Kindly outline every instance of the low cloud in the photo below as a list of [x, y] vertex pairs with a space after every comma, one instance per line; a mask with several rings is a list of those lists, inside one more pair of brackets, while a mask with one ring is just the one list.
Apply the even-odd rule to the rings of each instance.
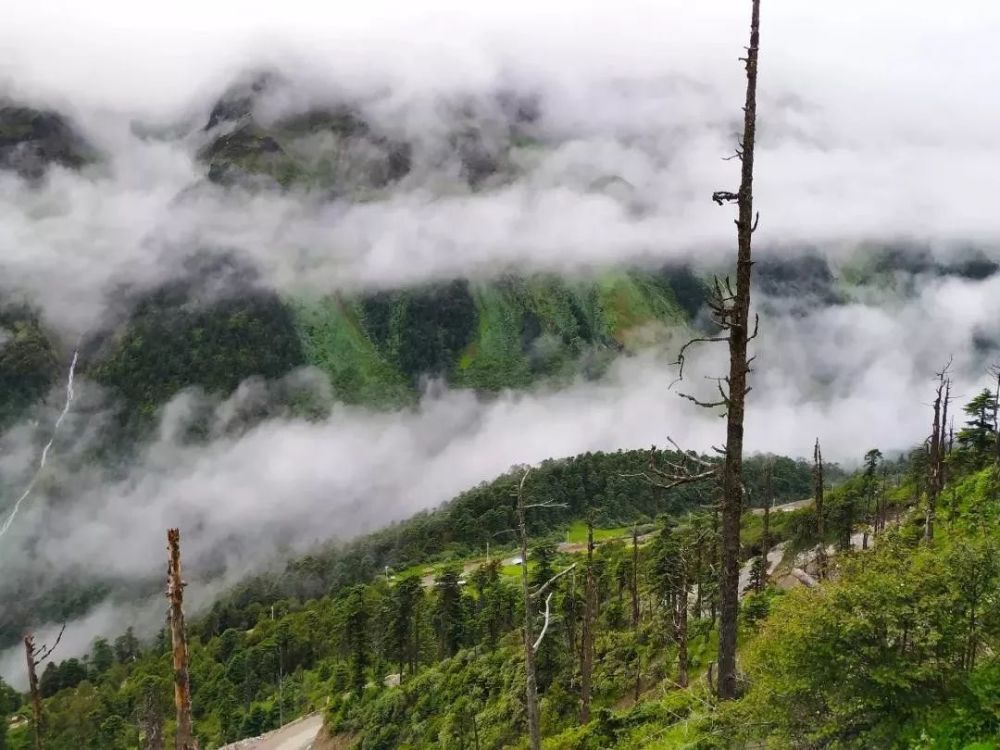
[[[67, 111], [106, 158], [77, 174], [56, 168], [39, 187], [0, 175], [0, 274], [5, 294], [33, 301], [69, 342], [98, 324], [124, 284], [142, 287], [162, 283], [194, 249], [222, 247], [252, 259], [264, 282], [286, 294], [389, 287], [454, 276], [489, 277], [507, 269], [586, 273], [613, 265], [685, 260], [707, 269], [728, 261], [735, 241], [731, 212], [708, 201], [713, 190], [736, 187], [738, 164], [721, 160], [735, 145], [744, 80], [736, 58], [746, 39], [746, 8], [718, 0], [688, 2], [456, 4], [437, 0], [418, 9], [387, 1], [323, 10], [293, 0], [290, 4], [180, 2], [151, 9], [115, 2], [21, 4], [5, 17], [0, 88], [14, 98]], [[143, 579], [162, 573], [163, 528], [180, 524], [191, 569], [238, 572], [334, 536], [349, 537], [430, 507], [517, 464], [590, 450], [647, 447], [668, 437], [702, 451], [722, 441], [722, 422], [667, 389], [675, 374], [664, 352], [619, 360], [605, 380], [486, 398], [444, 389], [397, 415], [338, 406], [316, 423], [280, 415], [241, 432], [231, 427], [265, 387], [251, 382], [221, 405], [193, 391], [181, 394], [164, 409], [157, 437], [127, 467], [99, 467], [86, 460], [113, 408], [106, 394], [86, 383], [54, 451], [51, 472], [0, 549], [5, 575], [35, 564], [44, 570]], [[1000, 217], [993, 204], [1000, 105], [985, 95], [1000, 75], [1000, 57], [984, 55], [1000, 27], [1000, 5], [972, 0], [932, 9], [896, 0], [879, 0], [854, 7], [779, 0], [765, 7], [756, 193], [761, 215], [757, 257], [787, 259], [817, 253], [839, 264], [861, 245], [893, 243], [947, 258], [972, 246], [998, 260]], [[932, 375], [952, 353], [963, 399], [980, 383], [1000, 332], [1000, 276], [978, 281], [918, 276], [905, 296], [884, 290], [842, 305], [791, 305], [779, 298], [757, 300], [764, 317], [747, 420], [748, 449], [803, 455], [818, 435], [829, 458], [850, 464], [869, 447], [903, 451], [925, 436]], [[377, 199], [354, 203], [302, 191], [251, 193], [209, 185], [195, 157], [211, 103], [235, 75], [248, 68], [278, 68], [294, 83], [273, 113], [347, 97], [373, 120], [424, 146], [443, 143], [456, 101], [485, 101], [505, 88], [538, 96], [540, 148], [518, 152], [508, 180], [476, 192], [454, 182], [443, 167], [420, 169]], [[58, 398], [1, 437], [0, 474], [9, 488], [27, 476]], [[102, 608], [74, 626], [76, 651], [95, 633], [119, 631], [129, 619]], [[208, 411], [219, 428], [207, 445], [180, 440], [192, 415]], [[689, 386], [723, 370], [725, 351], [715, 348], [693, 363]], [[166, 138], [136, 135], [135, 120], [174, 128]], [[5, 655], [0, 670], [20, 670]]]

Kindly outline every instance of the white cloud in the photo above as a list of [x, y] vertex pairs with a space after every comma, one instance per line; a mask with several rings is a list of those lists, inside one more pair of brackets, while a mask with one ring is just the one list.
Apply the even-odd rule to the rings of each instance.
[[[744, 84], [737, 57], [745, 39], [749, 2], [21, 3], [4, 14], [0, 81], [11, 94], [70, 110], [109, 160], [79, 175], [58, 170], [37, 190], [9, 176], [0, 177], [0, 277], [42, 303], [49, 321], [72, 336], [92, 326], [115, 282], [156, 283], [175, 267], [177, 256], [203, 246], [236, 247], [282, 292], [393, 285], [462, 274], [487, 276], [505, 268], [577, 271], [623, 262], [693, 259], [711, 265], [735, 244], [730, 212], [710, 204], [713, 189], [736, 187], [737, 164], [719, 159], [732, 149]], [[619, 362], [608, 381], [489, 399], [451, 391], [392, 416], [342, 407], [318, 424], [275, 418], [239, 435], [192, 448], [177, 442], [188, 408], [206, 407], [191, 393], [170, 404], [158, 438], [116, 476], [91, 467], [76, 474], [74, 502], [56, 512], [42, 492], [0, 551], [6, 566], [17, 566], [21, 544], [40, 531], [45, 542], [34, 551], [55, 571], [98, 568], [125, 576], [155, 575], [162, 569], [162, 528], [179, 523], [185, 529], [186, 558], [219, 561], [236, 571], [292, 545], [294, 548], [335, 534], [352, 535], [439, 502], [520, 462], [596, 449], [661, 445], [667, 435], [704, 450], [721, 439], [721, 422], [677, 398], [665, 388], [673, 373], [653, 355]], [[945, 253], [975, 243], [996, 259], [1000, 217], [992, 203], [999, 158], [1000, 104], [986, 94], [1000, 77], [1000, 58], [990, 51], [1000, 27], [1000, 5], [968, 0], [946, 6], [883, 0], [851, 5], [775, 0], [764, 5], [757, 196], [762, 215], [758, 252], [793, 256], [806, 247], [837, 257], [862, 241], [908, 241]], [[296, 101], [324, 101], [332, 92], [378, 97], [371, 114], [415, 136], [441, 137], [437, 96], [456, 93], [488, 93], [503, 84], [541, 92], [544, 131], [553, 144], [512, 183], [474, 195], [419, 172], [403, 188], [378, 202], [341, 204], [298, 193], [253, 195], [195, 186], [202, 169], [194, 161], [197, 133], [169, 142], [139, 140], [128, 127], [131, 119], [201, 122], [218, 92], [245, 66], [278, 64], [298, 82]], [[974, 335], [996, 338], [1000, 297], [997, 278], [983, 282], [920, 279], [916, 296], [766, 316], [746, 432], [750, 449], [804, 454], [818, 435], [831, 460], [850, 461], [877, 444], [882, 450], [905, 449], [927, 428], [930, 377], [950, 352], [968, 389], [982, 376]], [[5, 436], [0, 471], [15, 478], [33, 458], [32, 439], [44, 427], [23, 423]], [[83, 455], [90, 437], [73, 429], [56, 446], [65, 465]], [[76, 430], [99, 412], [97, 395], [81, 397]], [[708, 353], [705, 368], [718, 367], [723, 352]]]

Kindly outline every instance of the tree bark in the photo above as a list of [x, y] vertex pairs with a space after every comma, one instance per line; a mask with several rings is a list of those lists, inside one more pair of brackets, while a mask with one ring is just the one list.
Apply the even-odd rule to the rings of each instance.
[[995, 435], [995, 454], [994, 458], [996, 464], [1000, 465], [1000, 365], [993, 367], [997, 380], [997, 385], [995, 395], [995, 399], [998, 407], [994, 412], [994, 423], [993, 423]]
[[932, 430], [929, 447], [929, 470], [927, 493], [927, 503], [925, 521], [925, 541], [933, 541], [937, 501], [940, 489], [940, 477], [943, 427], [941, 421], [941, 411], [944, 386], [944, 370], [939, 375], [939, 381], [936, 391], [936, 396], [933, 406]]
[[688, 670], [689, 666], [688, 651], [688, 577], [686, 561], [682, 561], [680, 575], [679, 594], [676, 601], [675, 616], [678, 650], [678, 685], [683, 688], [688, 687]]
[[732, 306], [729, 331], [730, 366], [728, 380], [727, 435], [722, 487], [722, 555], [718, 693], [721, 700], [737, 698], [737, 670], [736, 661], [739, 588], [740, 523], [743, 504], [743, 454], [745, 398], [747, 392], [749, 324], [752, 267], [751, 242], [755, 224], [753, 205], [753, 179], [756, 115], [756, 96], [758, 63], [760, 0], [752, 0], [750, 40], [745, 63], [747, 82], [744, 110], [744, 128], [740, 152], [742, 165], [741, 182], [738, 194], [738, 249], [735, 298]]
[[766, 587], [768, 576], [768, 557], [770, 545], [770, 534], [769, 530], [771, 505], [773, 504], [773, 464], [769, 461], [766, 471], [766, 493], [763, 517], [763, 526], [761, 544], [762, 572], [757, 581], [756, 591], [759, 593]]
[[826, 545], [824, 537], [825, 532], [824, 503], [824, 488], [823, 463], [819, 439], [817, 437], [814, 448], [814, 464], [813, 471], [815, 500], [814, 505], [816, 516], [816, 530], [819, 542], [817, 552], [818, 578], [822, 580], [826, 577]]
[[639, 646], [640, 612], [640, 607], [638, 589], [639, 565], [638, 536], [638, 529], [634, 527], [632, 538], [633, 544], [631, 594], [632, 616], [633, 635], [635, 654], [635, 671], [634, 700], [638, 702], [640, 693], [641, 677], [641, 660]]
[[179, 529], [168, 529], [168, 583], [167, 594], [170, 604], [169, 612], [171, 632], [174, 676], [174, 692], [177, 722], [175, 744], [176, 750], [197, 750], [198, 746], [194, 736], [190, 692], [188, 665], [188, 652], [183, 607], [183, 591], [185, 584], [181, 575], [181, 568], [179, 542]]
[[156, 695], [148, 688], [143, 696], [142, 712], [139, 723], [143, 738], [143, 750], [164, 750], [165, 744], [163, 733], [163, 720], [157, 708]]
[[584, 616], [582, 629], [581, 664], [581, 695], [580, 722], [584, 725], [590, 722], [591, 684], [593, 661], [593, 650], [595, 606], [596, 600], [595, 583], [593, 571], [593, 527], [592, 520], [588, 519], [587, 563]]
[[37, 665], [36, 656], [36, 649], [34, 643], [33, 635], [27, 634], [24, 639], [29, 681], [29, 689], [32, 703], [34, 740], [34, 750], [42, 750], [43, 744], [43, 708], [36, 669]]
[[638, 544], [638, 534], [637, 529], [633, 529], [632, 572], [630, 594], [631, 592], [631, 612], [633, 629], [638, 630], [640, 615], [640, 606], [638, 592], [639, 561]]
[[540, 750], [540, 730], [532, 618], [532, 600], [528, 575], [528, 544], [523, 493], [524, 482], [528, 475], [527, 471], [522, 478], [517, 495], [517, 514], [521, 553], [521, 572], [524, 613], [524, 634], [526, 685], [526, 710], [529, 736], [530, 750]]

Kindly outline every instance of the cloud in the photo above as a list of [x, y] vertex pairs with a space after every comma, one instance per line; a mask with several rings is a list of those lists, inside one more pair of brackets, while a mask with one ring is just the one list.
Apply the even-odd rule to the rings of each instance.
[[[715, 265], [729, 256], [734, 240], [729, 210], [714, 207], [707, 196], [738, 181], [738, 164], [720, 160], [736, 143], [744, 78], [736, 58], [746, 35], [746, 8], [728, 2], [532, 3], [463, 5], [439, 0], [416, 7], [387, 1], [351, 7], [300, 2], [278, 8], [262, 3], [173, 4], [142, 14], [126, 3], [105, 2], [83, 8], [64, 2], [18, 6], [0, 36], [9, 54], [4, 72], [11, 93], [68, 108], [108, 160], [81, 175], [59, 172], [40, 190], [30, 191], [12, 177], [0, 179], [0, 262], [5, 282], [42, 301], [53, 324], [75, 333], [94, 324], [117, 282], [152, 283], [170, 272], [171, 260], [198, 247], [225, 245], [250, 254], [277, 288], [290, 291], [396, 285], [455, 275], [487, 276], [509, 268], [581, 272], [614, 264], [689, 259]], [[1000, 11], [988, 3], [963, 0], [942, 11], [886, 0], [851, 8], [778, 0], [765, 9], [756, 194], [762, 216], [758, 252], [786, 257], [816, 247], [833, 258], [866, 241], [927, 243], [940, 255], [974, 244], [996, 258], [1000, 223], [991, 201], [1000, 154], [994, 135], [1000, 123], [1000, 108], [980, 94], [1000, 73], [1000, 61], [979, 54], [1000, 27]], [[138, 138], [129, 126], [134, 117], [200, 127], [214, 98], [241, 69], [278, 65], [290, 83], [275, 106], [304, 106], [344, 97], [360, 100], [368, 116], [418, 143], [439, 142], [450, 122], [441, 97], [480, 97], [510, 87], [540, 96], [542, 151], [521, 155], [515, 180], [478, 193], [458, 188], [431, 168], [417, 173], [380, 199], [352, 204], [299, 193], [245, 195], [196, 184], [205, 172], [192, 158], [202, 139], [196, 132], [168, 141]]]
[[[0, 548], [4, 569], [13, 577], [26, 565], [46, 571], [53, 581], [66, 574], [130, 582], [155, 581], [163, 566], [163, 529], [178, 524], [184, 531], [185, 561], [193, 591], [203, 589], [205, 603], [227, 584], [275, 558], [287, 557], [330, 538], [346, 539], [438, 504], [516, 465], [588, 451], [663, 445], [668, 435], [687, 447], [705, 451], [723, 440], [723, 422], [714, 414], [693, 406], [667, 387], [676, 375], [666, 351], [619, 360], [605, 380], [484, 398], [469, 393], [433, 387], [413, 409], [388, 414], [337, 405], [326, 419], [312, 421], [278, 416], [244, 430], [232, 430], [241, 415], [267, 401], [267, 387], [251, 380], [221, 404], [191, 390], [178, 396], [163, 410], [158, 435], [128, 466], [101, 470], [87, 461], [88, 447], [100, 440], [101, 393], [81, 383], [79, 401], [57, 445], [51, 474]], [[1000, 307], [1000, 275], [985, 280], [927, 279], [916, 295], [877, 305], [859, 302], [789, 313], [779, 298], [759, 300], [763, 318], [747, 415], [747, 450], [803, 456], [818, 436], [828, 460], [855, 465], [868, 448], [877, 446], [887, 453], [909, 449], [926, 433], [934, 372], [952, 352], [959, 402], [985, 382], [986, 363], [997, 354], [976, 345], [982, 334], [996, 338]], [[33, 459], [30, 436], [24, 424], [3, 437], [6, 477]], [[684, 387], [699, 392], [704, 375], [723, 372], [725, 347], [709, 346], [692, 360]], [[96, 634], [114, 635], [133, 620], [128, 616], [94, 615], [73, 627], [84, 645]], [[186, 425], [207, 412], [214, 418], [208, 443], [185, 443]], [[308, 387], [320, 387], [304, 373], [294, 377]]]
[[[416, 407], [391, 414], [335, 404], [328, 418], [310, 421], [279, 415], [246, 429], [236, 429], [242, 414], [258, 413], [269, 397], [264, 385], [250, 380], [225, 402], [214, 404], [194, 391], [180, 394], [164, 409], [157, 438], [141, 449], [125, 473], [82, 467], [58, 479], [72, 488], [72, 502], [50, 507], [39, 497], [10, 537], [43, 540], [41, 553], [56, 570], [84, 570], [121, 578], [157, 573], [162, 563], [155, 551], [163, 528], [178, 525], [188, 530], [185, 553], [194, 566], [243, 570], [246, 565], [334, 537], [347, 538], [440, 503], [516, 464], [591, 451], [664, 444], [667, 435], [692, 448], [705, 451], [722, 440], [721, 421], [667, 390], [676, 373], [665, 351], [621, 359], [605, 380], [483, 398], [466, 391], [432, 389]], [[871, 445], [889, 451], [905, 449], [922, 439], [933, 374], [952, 353], [960, 396], [984, 379], [986, 362], [995, 353], [978, 349], [977, 338], [996, 337], [1000, 308], [1000, 276], [983, 281], [936, 280], [926, 283], [919, 295], [885, 306], [857, 303], [817, 308], [804, 315], [785, 315], [776, 301], [766, 301], [747, 421], [747, 449], [803, 456], [817, 435], [830, 459], [852, 464]], [[85, 389], [69, 430], [88, 428], [91, 435], [61, 436], [61, 460], [86, 462], [87, 444], [101, 438], [92, 413], [99, 401]], [[685, 389], [701, 390], [701, 375], [723, 371], [725, 347], [707, 347], [691, 367]], [[214, 413], [208, 444], [186, 442], [187, 424]], [[9, 436], [7, 456], [31, 456], [31, 451], [15, 451], [17, 431]], [[311, 389], [323, 383], [298, 376]]]
[[[265, 281], [286, 294], [392, 286], [460, 275], [487, 277], [507, 269], [584, 273], [611, 265], [686, 260], [711, 268], [729, 259], [735, 241], [731, 213], [707, 200], [713, 190], [736, 187], [738, 164], [720, 160], [735, 145], [744, 80], [736, 58], [745, 41], [748, 6], [721, 0], [475, 4], [451, 2], [342, 4], [186, 1], [147, 8], [126, 2], [20, 4], [4, 17], [0, 90], [69, 112], [106, 159], [78, 174], [55, 168], [46, 183], [31, 189], [11, 175], [0, 176], [0, 273], [4, 286], [43, 306], [47, 321], [71, 339], [100, 322], [121, 283], [143, 286], [162, 282], [193, 249], [223, 247], [251, 257]], [[96, 467], [86, 461], [110, 407], [97, 389], [81, 384], [80, 400], [57, 445], [52, 475], [0, 551], [5, 571], [36, 563], [51, 572], [72, 571], [142, 579], [162, 572], [162, 528], [180, 524], [192, 568], [238, 571], [334, 535], [351, 536], [433, 505], [516, 464], [591, 450], [662, 444], [667, 435], [703, 451], [722, 438], [721, 421], [671, 394], [669, 356], [655, 352], [620, 361], [605, 380], [489, 398], [445, 390], [399, 414], [336, 406], [328, 419], [310, 422], [280, 416], [243, 431], [231, 429], [243, 409], [267, 397], [267, 388], [251, 382], [221, 405], [189, 391], [166, 406], [157, 437], [126, 467]], [[839, 263], [866, 242], [928, 247], [942, 258], [973, 245], [999, 259], [1000, 216], [993, 205], [1000, 105], [984, 94], [1000, 76], [1000, 58], [984, 54], [1000, 29], [1000, 5], [960, 0], [945, 8], [883, 0], [850, 6], [776, 0], [764, 7], [756, 194], [762, 216], [757, 253], [785, 259], [818, 252]], [[997, 332], [1000, 277], [979, 281], [918, 277], [909, 296], [884, 292], [840, 305], [794, 306], [781, 299], [758, 300], [765, 317], [746, 428], [749, 449], [802, 455], [818, 435], [832, 460], [855, 461], [870, 446], [902, 451], [925, 434], [931, 375], [951, 352], [962, 389], [978, 384]], [[293, 84], [276, 108], [356, 98], [371, 119], [432, 151], [445, 141], [451, 103], [512, 88], [539, 96], [541, 149], [518, 152], [513, 179], [476, 192], [459, 185], [432, 159], [387, 194], [356, 204], [307, 192], [249, 193], [206, 185], [195, 157], [211, 102], [234, 76], [246, 68], [278, 67]], [[12, 487], [31, 464], [52, 405], [2, 436], [0, 475]], [[217, 430], [207, 444], [191, 446], [180, 439], [192, 414], [214, 413]], [[125, 622], [101, 610], [79, 628], [87, 636]], [[134, 119], [175, 127], [168, 138], [137, 136]], [[723, 350], [703, 353], [701, 374], [721, 372]]]

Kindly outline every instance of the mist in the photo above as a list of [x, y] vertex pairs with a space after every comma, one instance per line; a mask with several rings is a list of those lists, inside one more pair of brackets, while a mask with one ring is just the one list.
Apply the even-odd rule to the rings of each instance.
[[[734, 149], [744, 77], [737, 58], [746, 38], [743, 6], [722, 0], [607, 3], [405, 4], [384, 0], [362, 6], [184, 2], [153, 8], [113, 2], [23, 4], [8, 12], [1, 33], [0, 92], [15, 100], [64, 111], [102, 156], [79, 173], [56, 168], [38, 185], [0, 174], [0, 288], [37, 306], [66, 343], [102, 324], [122, 285], [149, 287], [164, 282], [193, 249], [222, 247], [247, 258], [268, 285], [287, 295], [394, 287], [460, 276], [485, 279], [512, 270], [587, 275], [609, 267], [686, 262], [704, 270], [725, 264], [736, 244], [731, 212], [711, 204], [711, 191], [736, 187], [737, 162], [721, 160]], [[53, 449], [51, 479], [40, 486], [0, 549], [5, 576], [34, 566], [55, 576], [66, 571], [142, 581], [162, 573], [163, 528], [180, 525], [190, 570], [222, 572], [211, 593], [249, 570], [332, 538], [346, 539], [433, 506], [515, 465], [583, 452], [664, 445], [668, 435], [685, 447], [704, 451], [723, 440], [721, 420], [675, 395], [723, 369], [724, 350], [708, 348], [695, 358], [686, 384], [674, 386], [673, 349], [620, 359], [603, 380], [482, 398], [435, 383], [413, 409], [391, 414], [332, 404], [329, 417], [314, 422], [280, 415], [245, 430], [226, 429], [234, 413], [269, 387], [253, 380], [222, 400], [186, 390], [162, 409], [155, 438], [125, 467], [92, 466], [85, 459], [116, 409], [112, 396], [86, 381]], [[943, 8], [886, 0], [851, 6], [775, 0], [763, 12], [756, 199], [761, 211], [757, 257], [787, 259], [818, 254], [838, 267], [872, 244], [919, 248], [944, 261], [972, 249], [1000, 261], [1000, 216], [992, 203], [999, 162], [1000, 104], [985, 95], [1000, 76], [1000, 59], [990, 51], [1000, 24], [997, 4], [964, 0]], [[918, 275], [909, 294], [882, 290], [838, 304], [791, 305], [779, 296], [757, 300], [763, 316], [747, 416], [748, 449], [804, 455], [818, 436], [829, 459], [851, 465], [870, 447], [904, 451], [925, 436], [933, 373], [952, 355], [961, 400], [980, 384], [1000, 331], [1000, 276], [978, 281]], [[418, 144], [416, 167], [400, 184], [363, 203], [300, 191], [252, 191], [209, 184], [196, 155], [207, 137], [202, 130], [215, 100], [239, 74], [258, 69], [278, 69], [289, 83], [261, 106], [264, 117], [350, 100], [371, 120]], [[538, 98], [540, 151], [521, 155], [508, 179], [476, 191], [455, 182], [446, 168], [428, 158], [445, 144], [450, 115], [442, 103], [472, 99], [487, 108], [495, 92], [512, 89]], [[8, 487], [26, 479], [59, 401], [60, 383], [49, 400], [0, 438], [0, 474]], [[59, 657], [84, 650], [94, 634], [116, 634], [131, 622], [148, 632], [162, 603], [150, 601], [129, 612], [108, 604], [74, 625]], [[216, 428], [207, 444], [183, 441], [185, 425], [208, 410]], [[9, 652], [0, 662], [5, 678], [21, 669]], [[323, 395], [321, 375], [294, 374]]]
[[[196, 248], [222, 246], [249, 255], [273, 286], [288, 293], [394, 286], [457, 276], [491, 276], [510, 268], [585, 273], [621, 263], [656, 264], [670, 259], [717, 265], [734, 245], [727, 213], [707, 200], [713, 191], [735, 186], [737, 163], [721, 160], [734, 149], [743, 77], [738, 57], [746, 19], [727, 1], [701, 3], [547, 4], [466, 7], [441, 1], [414, 7], [386, 1], [348, 10], [299, 2], [286, 6], [181, 3], [152, 11], [120, 3], [48, 3], [18, 8], [0, 35], [8, 54], [0, 70], [0, 92], [67, 112], [103, 157], [81, 174], [59, 170], [35, 190], [10, 175], [0, 179], [0, 261], [4, 286], [41, 303], [51, 324], [72, 334], [95, 325], [107, 306], [107, 294], [123, 283], [151, 285], [168, 273], [173, 259]], [[756, 189], [761, 214], [758, 254], [788, 257], [807, 247], [836, 260], [867, 242], [924, 243], [941, 258], [972, 245], [995, 258], [1000, 222], [992, 201], [1000, 107], [981, 95], [1000, 74], [1000, 61], [985, 53], [1000, 23], [1000, 11], [990, 4], [967, 0], [942, 11], [886, 0], [848, 9], [778, 0], [766, 8]], [[458, 188], [436, 169], [419, 170], [377, 200], [357, 204], [293, 191], [248, 193], [208, 184], [194, 154], [205, 141], [201, 131], [213, 102], [241, 72], [278, 69], [288, 84], [261, 104], [261, 117], [345, 100], [356, 104], [367, 116], [433, 152], [450, 124], [442, 101], [484, 101], [501, 89], [538, 97], [541, 152], [528, 155], [510, 180], [479, 191]], [[135, 122], [173, 124], [179, 137], [165, 139], [136, 135]]]

